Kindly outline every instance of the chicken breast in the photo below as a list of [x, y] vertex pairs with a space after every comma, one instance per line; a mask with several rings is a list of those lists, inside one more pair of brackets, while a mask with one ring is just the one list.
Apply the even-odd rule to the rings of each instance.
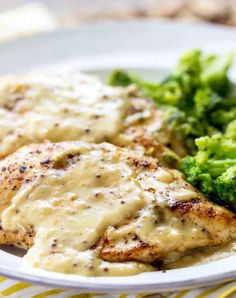
[[0, 162], [1, 173], [0, 178], [0, 193], [1, 201], [0, 208], [2, 230], [0, 232], [0, 242], [11, 244], [29, 249], [24, 259], [33, 266], [52, 271], [88, 275], [125, 275], [154, 270], [152, 266], [160, 261], [178, 258], [190, 249], [227, 243], [236, 238], [236, 218], [233, 213], [210, 202], [184, 180], [178, 171], [165, 168], [156, 159], [145, 157], [141, 153], [105, 143], [99, 145], [82, 142], [63, 142], [27, 145]]
[[124, 88], [114, 88], [103, 84], [94, 77], [76, 73], [67, 73], [54, 75], [33, 74], [16, 77], [5, 77], [0, 80], [0, 158], [7, 156], [25, 144], [38, 143], [48, 140], [54, 142], [79, 140], [96, 143], [107, 141], [122, 146], [155, 154], [161, 157], [168, 150], [163, 144], [169, 143], [169, 132], [161, 114], [152, 102], [138, 96], [138, 92], [134, 87]]

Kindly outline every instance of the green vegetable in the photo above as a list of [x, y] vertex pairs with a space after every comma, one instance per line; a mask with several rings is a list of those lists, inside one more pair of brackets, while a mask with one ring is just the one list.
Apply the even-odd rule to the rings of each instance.
[[220, 109], [219, 109], [215, 111], [210, 114], [211, 120], [211, 121], [215, 126], [220, 127], [224, 127], [228, 124], [235, 119], [236, 119], [236, 107], [234, 107], [228, 110]]
[[216, 179], [215, 185], [219, 203], [223, 204], [227, 207], [232, 208], [232, 210], [236, 211], [236, 166], [232, 166]]
[[209, 87], [216, 92], [221, 95], [226, 95], [229, 89], [231, 84], [227, 76], [227, 72], [233, 61], [233, 55], [231, 54], [227, 56], [218, 57], [220, 56], [218, 56], [212, 55], [202, 59], [202, 67], [200, 77], [201, 83]]
[[205, 136], [195, 140], [198, 151], [195, 156], [188, 156], [182, 159], [180, 168], [185, 174], [188, 181], [217, 203], [223, 205], [236, 211], [236, 140], [225, 138], [227, 137], [220, 134], [216, 134], [211, 137]]
[[210, 88], [208, 87], [204, 87], [206, 88], [203, 88], [196, 90], [194, 97], [194, 103], [196, 110], [196, 115], [199, 117], [204, 117], [207, 113], [212, 111], [222, 100], [222, 98], [215, 92]]
[[227, 125], [227, 126], [225, 134], [226, 138], [230, 138], [236, 140], [236, 119], [232, 121]]
[[132, 75], [129, 74], [124, 71], [120, 70], [114, 70], [110, 75], [108, 79], [108, 83], [112, 86], [124, 86], [124, 87], [129, 85], [133, 83], [134, 83], [134, 78], [133, 80]]
[[[195, 186], [207, 196], [217, 203], [225, 206], [236, 212], [236, 96], [233, 95], [233, 87], [228, 77], [228, 71], [233, 61], [233, 55], [229, 55], [220, 57], [216, 55], [204, 56], [200, 50], [189, 50], [180, 59], [175, 70], [170, 73], [163, 81], [156, 83], [147, 82], [132, 73], [120, 70], [111, 73], [109, 81], [111, 85], [118, 86], [127, 86], [131, 84], [136, 84], [142, 94], [154, 100], [163, 114], [171, 129], [176, 135], [181, 137], [190, 155], [182, 159], [180, 167], [185, 174], [189, 182]], [[176, 162], [172, 155], [167, 154], [165, 157], [166, 161], [172, 166], [176, 166]]]
[[217, 132], [224, 132], [228, 123], [236, 118], [236, 97], [231, 96], [232, 85], [227, 74], [233, 60], [233, 55], [229, 55], [220, 57], [215, 55], [205, 56], [198, 50], [188, 50], [180, 59], [174, 71], [160, 83], [152, 83], [144, 81], [135, 75], [126, 71], [118, 70], [111, 73], [109, 80], [110, 84], [116, 86], [126, 86], [132, 83], [137, 85], [144, 96], [152, 98], [161, 109], [163, 109], [165, 117], [171, 129], [181, 135], [190, 154], [196, 153], [196, 148], [194, 140], [199, 137], [207, 135], [212, 135]]

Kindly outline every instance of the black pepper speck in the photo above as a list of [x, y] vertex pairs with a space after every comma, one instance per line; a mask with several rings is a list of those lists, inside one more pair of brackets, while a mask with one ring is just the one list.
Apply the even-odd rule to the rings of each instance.
[[19, 168], [19, 172], [22, 173], [24, 173], [26, 171], [27, 167], [25, 166], [20, 166]]

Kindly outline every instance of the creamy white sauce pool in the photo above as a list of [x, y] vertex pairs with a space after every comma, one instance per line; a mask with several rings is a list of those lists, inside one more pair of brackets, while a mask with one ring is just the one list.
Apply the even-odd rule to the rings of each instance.
[[80, 140], [97, 143], [115, 138], [123, 128], [123, 122], [131, 104], [125, 89], [106, 86], [99, 81], [92, 77], [80, 74], [59, 76], [39, 75], [2, 79], [0, 85], [0, 157], [6, 156], [25, 144], [31, 143], [42, 142], [48, 140], [55, 142], [70, 140]]
[[[14, 198], [10, 207], [2, 212], [2, 228], [12, 230], [17, 229], [24, 233], [29, 225], [36, 231], [35, 242], [32, 248], [27, 252], [25, 259], [33, 266], [49, 270], [67, 273], [76, 273], [84, 275], [127, 275], [153, 269], [151, 266], [133, 262], [119, 263], [109, 263], [101, 260], [92, 248], [98, 241], [108, 227], [123, 223], [129, 218], [134, 216], [145, 204], [145, 194], [135, 178], [135, 173], [126, 163], [114, 147], [107, 146], [91, 150], [91, 146], [80, 146], [77, 152], [73, 151], [75, 161], [65, 169], [50, 169], [45, 176], [39, 175], [35, 181], [23, 187]], [[62, 155], [53, 158], [63, 158], [69, 151], [65, 151]]]
[[[36, 177], [33, 182], [25, 183], [14, 197], [9, 207], [3, 211], [1, 217], [3, 230], [17, 230], [23, 233], [30, 227], [34, 229], [35, 233], [34, 243], [24, 258], [32, 266], [51, 271], [79, 274], [90, 276], [109, 275], [128, 275], [155, 269], [151, 266], [137, 262], [108, 262], [103, 260], [98, 253], [97, 246], [106, 231], [110, 239], [114, 243], [116, 248], [126, 249], [135, 242], [125, 242], [126, 236], [134, 232], [142, 241], [158, 246], [160, 254], [175, 250], [183, 244], [191, 246], [194, 237], [198, 241], [204, 241], [205, 237], [203, 232], [190, 223], [183, 224], [180, 218], [174, 216], [165, 207], [169, 198], [164, 193], [170, 195], [170, 199], [179, 200], [178, 188], [186, 201], [197, 196], [192, 187], [184, 182], [176, 171], [166, 169], [160, 166], [154, 170], [143, 170], [133, 165], [128, 152], [108, 144], [95, 145], [84, 143], [71, 143], [52, 153], [51, 159], [54, 163], [54, 167], [47, 170], [44, 174], [35, 172]], [[166, 220], [162, 223], [162, 215], [158, 213], [157, 207], [165, 213]], [[120, 229], [113, 229], [116, 225]], [[153, 191], [157, 191], [156, 196]]]
[[209, 263], [214, 261], [234, 255], [235, 255], [236, 251], [236, 242], [232, 242], [228, 244], [223, 246], [207, 247], [205, 248], [197, 249], [190, 251], [181, 257], [180, 259], [171, 261], [172, 260], [168, 260], [169, 262], [163, 264], [163, 268], [168, 269], [173, 269], [185, 267], [192, 266]]

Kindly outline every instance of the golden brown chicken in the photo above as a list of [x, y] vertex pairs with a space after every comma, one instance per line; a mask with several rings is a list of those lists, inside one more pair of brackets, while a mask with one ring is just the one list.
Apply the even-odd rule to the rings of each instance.
[[164, 153], [169, 151], [164, 145], [170, 141], [170, 134], [161, 113], [151, 100], [144, 99], [138, 96], [138, 92], [134, 87], [124, 88], [114, 88], [103, 84], [94, 77], [76, 73], [48, 75], [34, 74], [22, 76], [3, 77], [0, 81], [0, 159], [12, 153], [25, 144], [40, 143], [46, 140], [56, 142], [78, 140], [96, 143], [107, 141], [118, 145], [140, 150], [146, 153], [161, 157]]
[[165, 168], [156, 159], [145, 157], [140, 153], [105, 143], [99, 145], [81, 142], [64, 142], [27, 145], [0, 162], [1, 176], [0, 174], [1, 220], [0, 242], [30, 249], [24, 258], [33, 266], [47, 270], [88, 275], [126, 275], [154, 269], [151, 265], [164, 261], [175, 260], [190, 249], [229, 243], [236, 238], [236, 218], [233, 213], [210, 202], [183, 179], [178, 171]]

